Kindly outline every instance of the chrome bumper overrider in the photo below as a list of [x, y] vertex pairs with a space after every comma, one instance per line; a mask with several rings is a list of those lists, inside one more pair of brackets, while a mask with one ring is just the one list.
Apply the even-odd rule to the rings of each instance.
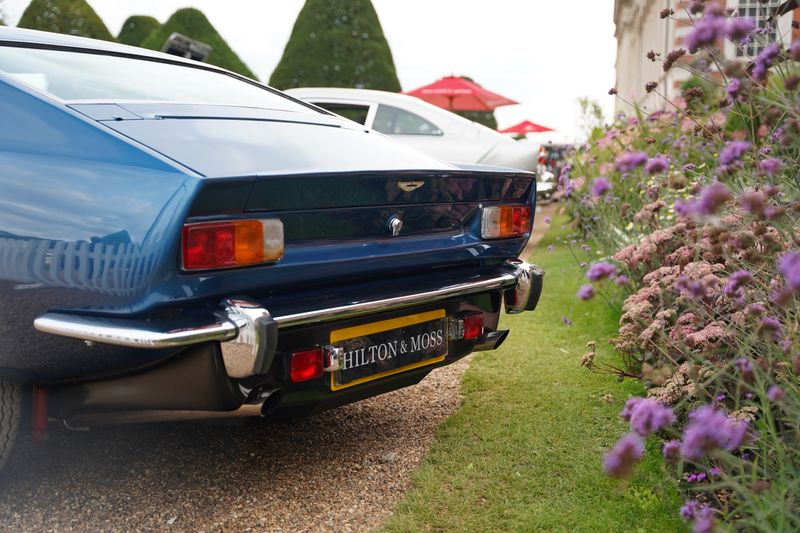
[[278, 329], [320, 323], [427, 304], [457, 297], [495, 290], [503, 291], [506, 312], [512, 314], [534, 309], [541, 293], [544, 272], [537, 266], [518, 260], [505, 262], [502, 272], [472, 279], [468, 281], [408, 294], [353, 302], [343, 305], [289, 314], [273, 316], [259, 304], [243, 299], [228, 299], [223, 301], [216, 322], [175, 329], [159, 329], [158, 325], [141, 320], [126, 320], [53, 312], [42, 315], [34, 320], [34, 328], [42, 332], [97, 343], [147, 349], [166, 349], [213, 341], [221, 342], [223, 360], [230, 378], [242, 378], [267, 371], [271, 365], [277, 343]]

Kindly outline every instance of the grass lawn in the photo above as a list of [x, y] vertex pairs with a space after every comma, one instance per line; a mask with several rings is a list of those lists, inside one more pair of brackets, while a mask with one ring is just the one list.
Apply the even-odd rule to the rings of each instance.
[[[442, 425], [426, 460], [415, 475], [412, 487], [385, 526], [386, 531], [533, 531], [544, 530], [595, 531], [680, 531], [686, 529], [676, 512], [682, 502], [673, 483], [669, 481], [659, 453], [648, 453], [631, 480], [623, 483], [607, 478], [601, 470], [602, 455], [626, 429], [618, 414], [627, 397], [641, 393], [642, 387], [636, 382], [619, 383], [613, 376], [594, 374], [578, 366], [588, 341], [597, 340], [598, 357], [609, 357], [612, 351], [607, 341], [616, 331], [618, 318], [601, 301], [579, 302], [574, 296], [583, 279], [567, 248], [557, 241], [564, 234], [556, 229], [565, 221], [559, 218], [534, 252], [532, 260], [546, 269], [544, 292], [536, 312], [503, 317], [500, 324], [513, 332], [499, 351], [479, 353], [462, 379], [464, 406]], [[575, 323], [567, 328], [560, 319], [568, 315]], [[550, 243], [556, 247], [552, 253], [545, 250]]]

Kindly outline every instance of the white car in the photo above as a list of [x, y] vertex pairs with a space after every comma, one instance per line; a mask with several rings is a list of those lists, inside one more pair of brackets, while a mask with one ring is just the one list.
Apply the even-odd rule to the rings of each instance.
[[464, 163], [476, 163], [536, 171], [539, 153], [539, 144], [516, 141], [496, 131], [414, 97], [402, 94], [374, 90], [339, 88], [299, 88], [284, 91], [291, 95], [366, 126], [445, 161]]

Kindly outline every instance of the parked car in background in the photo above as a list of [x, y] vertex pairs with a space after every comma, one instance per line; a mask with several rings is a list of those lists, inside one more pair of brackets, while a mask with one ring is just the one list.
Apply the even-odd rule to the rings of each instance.
[[451, 363], [473, 351], [495, 349], [509, 333], [498, 325], [501, 309], [514, 313], [534, 309], [541, 289], [542, 270], [516, 258], [528, 240], [533, 223], [534, 175], [523, 171], [461, 168], [440, 161], [358, 125], [225, 70], [173, 56], [107, 42], [0, 27], [0, 370], [0, 465], [4, 462], [21, 427], [43, 432], [51, 420], [76, 428], [101, 424], [313, 413], [416, 383], [434, 368]]
[[290, 95], [314, 104], [384, 134], [444, 161], [485, 164], [534, 171], [538, 168], [539, 145], [528, 142], [518, 142], [496, 131], [412, 96], [384, 91], [340, 88], [299, 88], [286, 91]]

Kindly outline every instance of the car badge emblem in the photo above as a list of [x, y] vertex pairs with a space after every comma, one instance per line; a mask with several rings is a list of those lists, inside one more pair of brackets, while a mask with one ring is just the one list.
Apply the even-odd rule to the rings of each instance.
[[423, 186], [425, 182], [423, 181], [398, 181], [398, 187], [402, 190], [406, 192], [410, 192], [415, 190]]
[[393, 236], [398, 236], [402, 230], [403, 224], [402, 220], [396, 215], [392, 215], [388, 221], [388, 228]]

